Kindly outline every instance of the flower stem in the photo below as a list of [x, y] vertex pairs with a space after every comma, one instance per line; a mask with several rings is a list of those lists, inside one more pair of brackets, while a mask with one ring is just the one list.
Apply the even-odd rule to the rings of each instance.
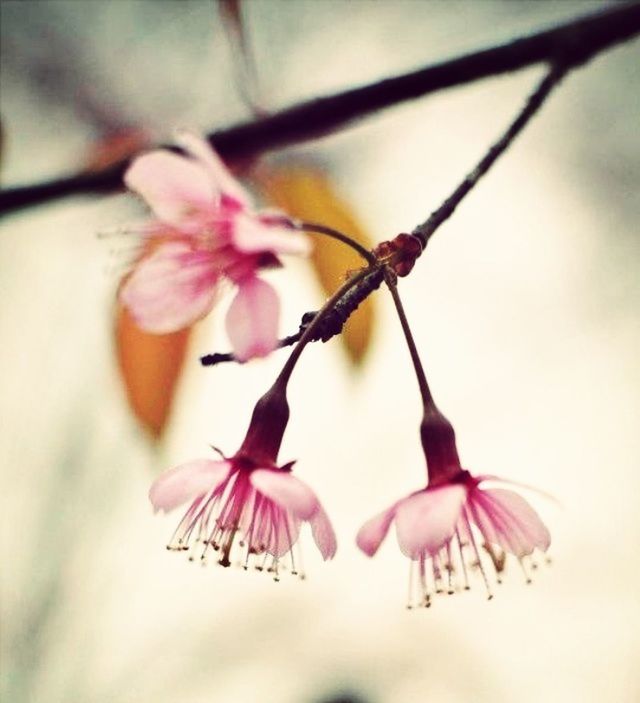
[[388, 268], [385, 272], [385, 281], [391, 293], [410, 353], [417, 379], [423, 403], [423, 416], [420, 426], [420, 436], [427, 464], [429, 485], [437, 485], [447, 481], [460, 472], [460, 463], [453, 426], [437, 407], [433, 399], [408, 321], [398, 292], [395, 274]]
[[335, 306], [351, 289], [355, 287], [375, 269], [373, 265], [360, 270], [353, 275], [338, 289], [334, 293], [325, 303], [315, 316], [292, 351], [275, 382], [273, 386], [286, 386], [293, 370], [301, 354], [308, 342], [312, 339], [314, 334], [328, 313], [332, 311]]
[[315, 332], [326, 316], [332, 312], [335, 306], [346, 294], [374, 271], [375, 267], [371, 266], [362, 269], [353, 275], [331, 296], [317, 313], [300, 338], [275, 381], [269, 389], [258, 401], [254, 409], [247, 434], [236, 457], [245, 454], [256, 460], [264, 461], [267, 465], [271, 462], [275, 463], [289, 418], [289, 408], [286, 395], [288, 382], [292, 372], [305, 346], [312, 339]]
[[424, 408], [436, 408], [424, 371], [403, 305], [400, 298], [394, 274], [387, 270], [385, 277], [385, 281], [390, 292], [395, 306], [411, 357], [418, 383]]
[[372, 267], [376, 262], [376, 258], [372, 252], [368, 250], [353, 238], [337, 230], [322, 224], [303, 221], [296, 223], [297, 229], [324, 235], [344, 243], [355, 251]]

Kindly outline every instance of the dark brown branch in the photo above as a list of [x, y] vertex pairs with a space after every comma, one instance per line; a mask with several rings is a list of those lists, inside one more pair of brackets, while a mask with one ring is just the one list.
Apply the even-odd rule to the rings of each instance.
[[[203, 366], [214, 366], [221, 363], [234, 362], [238, 360], [232, 352], [216, 352], [199, 357], [200, 361]], [[277, 349], [285, 348], [291, 346], [299, 341], [309, 322], [309, 315], [312, 320], [316, 313], [304, 313], [299, 331], [280, 340], [277, 345]]]
[[[552, 66], [527, 100], [524, 106], [500, 137], [488, 150], [475, 167], [444, 202], [425, 222], [414, 229], [412, 235], [420, 239], [423, 251], [430, 238], [440, 225], [452, 215], [457, 206], [512, 143], [537, 112], [570, 68], [564, 64]], [[385, 274], [385, 268], [373, 268], [369, 276], [352, 288], [342, 298], [338, 299], [333, 309], [327, 316], [327, 322], [335, 318], [336, 324], [317, 330], [323, 334], [315, 334], [309, 341], [317, 341], [321, 339], [325, 342], [340, 333], [348, 318], [361, 302], [380, 286]], [[208, 365], [222, 361], [233, 361], [233, 356], [214, 354], [209, 357], [217, 361], [208, 363], [201, 359], [203, 364]], [[428, 387], [424, 378], [423, 401], [427, 398]], [[374, 251], [381, 251], [381, 244]]]
[[498, 158], [502, 155], [539, 109], [551, 92], [558, 84], [569, 68], [564, 65], [557, 65], [552, 67], [528, 99], [520, 112], [502, 135], [489, 149], [475, 167], [438, 209], [434, 211], [426, 221], [414, 229], [412, 234], [419, 238], [424, 248], [433, 234], [453, 213], [458, 205], [488, 171]]
[[[231, 161], [323, 136], [379, 110], [444, 89], [490, 76], [498, 75], [541, 62], [575, 65], [582, 63], [601, 51], [640, 33], [640, 2], [619, 5], [501, 45], [463, 55], [413, 72], [296, 105], [269, 116], [210, 134], [210, 141], [223, 157]], [[0, 215], [25, 207], [74, 194], [112, 191], [120, 187], [128, 159], [97, 173], [83, 173], [32, 185], [5, 189], [0, 194]]]
[[[316, 328], [310, 338], [311, 342], [320, 341], [324, 342], [328, 341], [340, 333], [349, 317], [372, 292], [380, 287], [384, 277], [384, 270], [374, 264], [363, 278], [361, 282], [348, 290], [325, 315]], [[276, 348], [285, 348], [298, 342], [306, 330], [315, 319], [317, 311], [304, 313], [298, 331], [280, 340]], [[211, 366], [226, 362], [238, 361], [231, 352], [210, 354], [200, 357], [200, 361], [203, 366]]]

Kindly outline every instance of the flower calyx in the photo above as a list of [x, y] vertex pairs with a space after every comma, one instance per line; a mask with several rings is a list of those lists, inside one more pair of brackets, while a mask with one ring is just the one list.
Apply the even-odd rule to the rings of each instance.
[[433, 486], [449, 481], [461, 471], [460, 462], [457, 448], [454, 428], [444, 415], [434, 405], [426, 407], [420, 427], [420, 433], [421, 441], [426, 460], [429, 479], [429, 484]]
[[246, 436], [241, 447], [235, 456], [240, 458], [246, 455], [252, 457], [253, 461], [262, 462], [266, 464], [276, 463], [281, 443], [289, 418], [290, 413], [286, 395], [286, 383], [277, 381], [258, 401], [254, 409]]

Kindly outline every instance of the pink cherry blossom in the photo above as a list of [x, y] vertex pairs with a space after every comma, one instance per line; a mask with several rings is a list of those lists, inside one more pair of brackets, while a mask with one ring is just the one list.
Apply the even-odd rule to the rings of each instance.
[[207, 142], [193, 135], [181, 134], [178, 141], [186, 152], [184, 156], [161, 149], [139, 156], [126, 172], [124, 179], [127, 186], [142, 197], [157, 218], [144, 228], [143, 233], [155, 240], [147, 253], [136, 265], [120, 290], [120, 298], [141, 328], [159, 334], [175, 331], [191, 324], [206, 315], [214, 305], [221, 282], [226, 279], [237, 287], [237, 293], [229, 309], [226, 326], [236, 357], [241, 361], [268, 354], [276, 346], [279, 315], [279, 299], [271, 285], [256, 275], [261, 268], [279, 266], [278, 254], [308, 254], [309, 240], [293, 228], [292, 222], [281, 213], [253, 210], [250, 196], [234, 178]]
[[252, 561], [257, 570], [271, 572], [277, 581], [287, 555], [291, 573], [302, 576], [299, 549], [297, 559], [294, 553], [302, 523], [308, 521], [317, 547], [325, 560], [332, 559], [336, 550], [336, 538], [329, 519], [313, 491], [291, 473], [291, 465], [280, 467], [257, 462], [247, 455], [238, 455], [221, 460], [196, 460], [171, 469], [155, 481], [150, 490], [149, 497], [155, 510], [171, 511], [186, 502], [190, 503], [167, 549], [191, 551], [190, 558], [204, 561], [209, 552], [217, 553], [217, 563], [225, 567], [236, 561], [247, 570]]
[[461, 469], [458, 474], [446, 482], [427, 487], [399, 500], [387, 509], [366, 522], [358, 532], [356, 540], [360, 549], [370, 557], [376, 553], [394, 521], [400, 549], [411, 561], [409, 606], [416, 586], [419, 594], [418, 604], [429, 607], [433, 593], [453, 593], [461, 588], [469, 589], [469, 573], [477, 568], [483, 578], [489, 598], [491, 598], [490, 573], [495, 572], [499, 583], [507, 553], [514, 555], [519, 561], [529, 581], [526, 560], [537, 550], [545, 552], [550, 544], [549, 532], [529, 503], [515, 492], [498, 486], [507, 481], [491, 476], [474, 476]]

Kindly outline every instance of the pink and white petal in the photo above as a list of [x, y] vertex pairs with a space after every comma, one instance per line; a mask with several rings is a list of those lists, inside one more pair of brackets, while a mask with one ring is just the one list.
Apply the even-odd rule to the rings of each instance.
[[280, 558], [289, 553], [299, 537], [301, 522], [298, 518], [289, 514], [272, 503], [270, 505], [272, 517], [272, 528], [268, 529], [268, 534], [265, 551], [275, 557]]
[[242, 362], [257, 357], [262, 357], [267, 355], [276, 348], [280, 306], [277, 294], [272, 286], [259, 278], [252, 276], [247, 276], [239, 282], [239, 289], [227, 313], [226, 320], [226, 329], [236, 358]]
[[337, 542], [335, 533], [331, 523], [326, 513], [320, 504], [318, 509], [309, 521], [311, 527], [314, 540], [322, 556], [325, 561], [332, 559], [337, 551]]
[[533, 492], [559, 505], [560, 505], [560, 501], [553, 495], [536, 487], [529, 484], [489, 474], [484, 474], [474, 477], [475, 481], [479, 484], [487, 482], [491, 484], [506, 485], [514, 486], [525, 490]]
[[391, 507], [383, 511], [367, 521], [360, 529], [356, 536], [356, 544], [366, 555], [370, 557], [374, 556], [387, 534], [391, 524], [395, 516], [397, 504], [395, 502]]
[[488, 489], [481, 492], [485, 499], [485, 504], [507, 523], [503, 528], [514, 531], [516, 538], [520, 537], [521, 547], [524, 554], [529, 554], [537, 548], [545, 552], [550, 545], [551, 540], [550, 533], [536, 512], [524, 498], [512, 491], [504, 489]]
[[480, 491], [472, 491], [466, 505], [467, 519], [477, 526], [485, 542], [498, 546], [507, 552], [519, 555], [523, 553], [523, 546], [520, 537], [509, 524], [490, 507]]
[[243, 206], [248, 207], [251, 202], [251, 198], [245, 189], [229, 170], [219, 156], [206, 140], [196, 134], [186, 131], [178, 131], [176, 135], [176, 141], [205, 168], [213, 184], [218, 192], [231, 198]]
[[188, 501], [192, 500], [215, 489], [227, 478], [231, 466], [229, 462], [202, 459], [189, 462], [170, 469], [154, 481], [149, 491], [149, 498], [156, 512], [160, 510], [168, 512]]
[[192, 160], [164, 150], [157, 150], [143, 155], [135, 159], [125, 174], [124, 179], [126, 186], [142, 197], [160, 220], [175, 224], [193, 212], [210, 208], [216, 204], [216, 194], [209, 175], [202, 166]]
[[453, 535], [467, 495], [467, 489], [461, 485], [448, 485], [439, 488], [424, 490], [399, 502], [396, 513], [396, 527], [398, 542], [403, 553], [411, 559], [417, 559], [421, 554], [434, 555], [450, 540]]
[[232, 241], [237, 250], [247, 254], [266, 252], [277, 254], [308, 255], [311, 250], [311, 242], [308, 236], [290, 228], [261, 222], [257, 217], [249, 214], [239, 214], [234, 220], [232, 231]]
[[[485, 525], [489, 524], [493, 530], [491, 542], [498, 545], [507, 552], [520, 557], [530, 554], [532, 550], [529, 545], [529, 540], [523, 533], [519, 526], [498, 506], [480, 492], [476, 491], [474, 497], [468, 501], [467, 506], [469, 519], [478, 525], [478, 519], [483, 520]], [[468, 509], [473, 501], [474, 511]]]
[[258, 469], [251, 472], [250, 479], [252, 485], [257, 491], [271, 500], [281, 508], [292, 513], [299, 519], [308, 520], [315, 514], [319, 506], [319, 502], [313, 491], [303, 482], [289, 472], [270, 469]]
[[170, 243], [159, 246], [153, 253], [141, 260], [120, 290], [120, 300], [129, 310], [140, 328], [158, 334], [170, 333], [190, 325], [208, 313], [215, 302], [218, 274], [211, 258], [207, 253], [192, 250], [188, 245], [180, 243]]

